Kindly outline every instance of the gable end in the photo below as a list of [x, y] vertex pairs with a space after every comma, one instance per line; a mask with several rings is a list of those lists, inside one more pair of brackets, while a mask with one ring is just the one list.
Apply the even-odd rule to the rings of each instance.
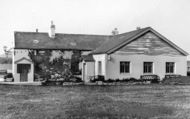
[[151, 28], [146, 31], [140, 34], [137, 35], [139, 36], [130, 39], [120, 45], [117, 46], [108, 52], [108, 54], [114, 53], [114, 52], [118, 53], [119, 52], [133, 54], [138, 54], [155, 55], [181, 55], [186, 56], [189, 54], [183, 50], [173, 43], [157, 32]]

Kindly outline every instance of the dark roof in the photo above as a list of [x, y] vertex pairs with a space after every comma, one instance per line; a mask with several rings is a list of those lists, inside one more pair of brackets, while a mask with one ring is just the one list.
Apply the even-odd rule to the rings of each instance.
[[105, 53], [110, 54], [121, 48], [127, 44], [138, 38], [144, 34], [150, 31], [157, 35], [166, 42], [177, 50], [182, 53], [182, 54], [187, 56], [189, 54], [183, 50], [173, 43], [166, 38], [150, 27], [147, 27], [145, 28], [140, 29], [125, 33], [121, 34], [115, 36], [110, 38], [110, 40], [105, 42], [99, 47], [95, 50], [94, 49], [93, 54], [103, 54]]
[[83, 57], [83, 60], [86, 62], [94, 62], [95, 61], [92, 55], [87, 55]]
[[107, 53], [108, 51], [121, 44], [124, 42], [125, 42], [131, 38], [131, 37], [135, 36], [145, 30], [149, 28], [148, 26], [147, 28], [145, 28], [137, 30], [132, 31], [117, 35], [111, 38], [109, 41], [105, 42], [92, 53], [96, 54]]
[[49, 37], [48, 33], [34, 32], [15, 32], [15, 49], [66, 49], [87, 50], [93, 50], [98, 47], [104, 42], [108, 40], [110, 36], [102, 35], [92, 35], [74, 34], [65, 34], [57, 33], [55, 34], [55, 38], [53, 39]]
[[90, 51], [94, 50], [92, 54], [102, 54], [106, 53], [108, 54], [112, 53], [117, 50], [146, 33], [150, 31], [154, 33], [170, 45], [176, 49], [180, 52], [185, 55], [189, 54], [183, 50], [173, 43], [166, 38], [150, 27], [145, 27], [147, 28], [144, 28], [120, 34], [114, 36], [110, 35], [95, 35], [75, 34], [65, 34], [57, 33], [55, 34], [55, 38], [53, 39], [49, 37], [48, 33], [36, 32], [15, 32], [15, 49], [61, 49], [74, 50], [72, 49], [79, 50], [86, 50]]

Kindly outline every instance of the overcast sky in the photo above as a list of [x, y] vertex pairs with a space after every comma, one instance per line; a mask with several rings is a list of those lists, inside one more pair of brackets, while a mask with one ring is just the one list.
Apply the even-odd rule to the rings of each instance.
[[190, 0], [50, 0], [0, 0], [0, 31], [1, 35], [0, 52], [2, 54], [4, 45], [8, 46], [9, 48], [13, 46], [14, 35], [14, 31], [34, 31], [37, 27], [39, 30], [39, 32], [49, 32], [50, 22], [52, 19], [56, 26], [56, 32], [61, 33], [91, 34], [103, 34], [107, 35], [112, 33], [111, 32], [116, 26], [121, 33], [136, 29], [137, 26], [144, 27], [150, 26], [173, 42], [186, 51], [190, 53]]

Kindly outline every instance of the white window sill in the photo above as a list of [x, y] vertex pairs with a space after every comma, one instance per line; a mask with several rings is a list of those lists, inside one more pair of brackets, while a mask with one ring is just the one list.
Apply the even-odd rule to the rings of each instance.
[[166, 75], [173, 75], [177, 73], [175, 73], [166, 73]]
[[152, 75], [154, 73], [142, 73], [145, 75]]
[[132, 74], [130, 72], [128, 73], [119, 73], [122, 75], [127, 75]]

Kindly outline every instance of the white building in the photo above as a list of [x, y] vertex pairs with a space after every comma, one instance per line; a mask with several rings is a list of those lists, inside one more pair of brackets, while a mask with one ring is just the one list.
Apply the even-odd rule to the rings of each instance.
[[[93, 69], [94, 73], [93, 75], [103, 75], [107, 79], [116, 79], [131, 78], [131, 77], [139, 79], [141, 75], [147, 75], [154, 74], [158, 75], [161, 79], [165, 77], [165, 75], [171, 74], [175, 74], [186, 75], [187, 73], [187, 57], [188, 53], [183, 50], [153, 29], [149, 27], [140, 29], [122, 34], [114, 35], [110, 40], [106, 42], [95, 50], [92, 54], [94, 61], [84, 63], [84, 65], [89, 68], [83, 69], [86, 70]], [[89, 81], [89, 76], [93, 74], [90, 71], [88, 75], [84, 73], [89, 71], [83, 71], [84, 75], [88, 76], [83, 76], [85, 81]], [[91, 68], [87, 65], [90, 64]]]
[[[89, 82], [89, 77], [96, 75], [103, 75], [107, 79], [117, 79], [128, 78], [133, 77], [138, 79], [141, 75], [148, 74], [155, 74], [163, 78], [167, 74], [175, 74], [186, 75], [187, 71], [187, 57], [188, 53], [183, 50], [170, 41], [166, 38], [150, 27], [144, 28], [121, 34], [118, 34], [118, 32], [114, 32], [114, 35], [95, 35], [73, 34], [67, 34], [55, 33], [55, 24], [51, 29], [53, 35], [48, 35], [48, 33], [34, 32], [15, 32], [15, 40], [14, 59], [13, 57], [14, 65], [14, 74], [15, 82], [34, 82], [34, 75], [37, 69], [35, 69], [36, 62], [29, 56], [30, 52], [33, 51], [35, 55], [39, 54], [44, 57], [45, 57], [47, 53], [41, 53], [52, 51], [56, 52], [59, 51], [63, 52], [61, 57], [65, 57], [65, 51], [70, 52], [71, 56], [75, 51], [81, 52], [81, 56], [85, 54], [81, 67], [82, 67], [82, 77], [85, 82]], [[46, 68], [50, 66], [43, 66], [46, 64], [42, 57], [37, 58], [42, 60], [43, 67], [39, 64], [42, 69]], [[71, 58], [72, 60], [72, 56], [69, 57], [71, 59], [67, 58], [67, 63], [69, 62], [72, 66]], [[54, 69], [53, 63], [50, 63]]]

